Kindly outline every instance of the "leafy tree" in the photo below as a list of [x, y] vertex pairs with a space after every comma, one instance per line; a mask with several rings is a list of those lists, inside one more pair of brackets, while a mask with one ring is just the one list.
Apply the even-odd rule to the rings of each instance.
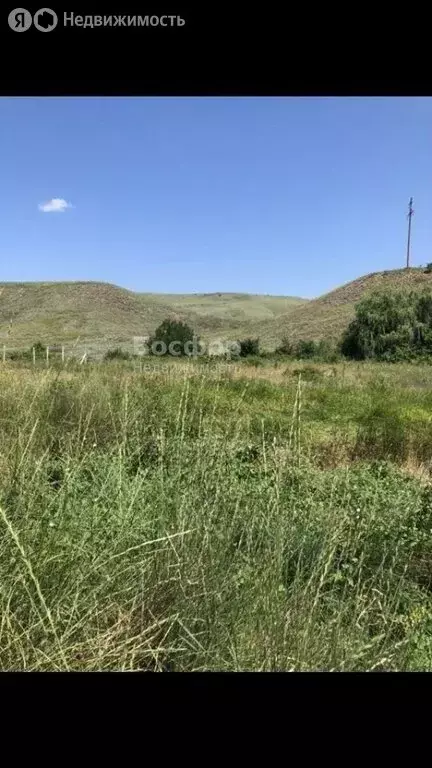
[[428, 291], [420, 293], [413, 291], [402, 291], [398, 292], [377, 292], [361, 300], [356, 307], [356, 317], [350, 324], [342, 337], [341, 350], [346, 357], [357, 359], [403, 360], [427, 353], [432, 352], [432, 294]]
[[153, 337], [149, 338], [148, 345], [151, 353], [158, 354], [173, 354], [178, 356], [191, 355], [194, 353], [194, 346], [200, 343], [192, 328], [182, 321], [169, 318], [164, 320], [156, 330]]

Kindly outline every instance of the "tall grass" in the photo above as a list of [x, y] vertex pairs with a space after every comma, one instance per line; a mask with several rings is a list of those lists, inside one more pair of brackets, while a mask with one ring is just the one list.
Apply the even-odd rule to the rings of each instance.
[[[244, 376], [238, 366], [178, 365], [142, 375], [128, 364], [113, 363], [72, 372], [5, 369], [0, 373], [0, 528], [0, 665], [2, 669], [48, 670], [356, 670], [432, 668], [431, 601], [432, 494], [429, 486], [404, 471], [408, 453], [423, 461], [432, 442], [428, 429], [431, 404], [424, 390], [351, 383], [339, 375], [305, 377], [295, 374], [276, 381]], [[346, 462], [325, 462], [329, 441], [346, 441]], [[408, 448], [400, 424], [409, 428]]]

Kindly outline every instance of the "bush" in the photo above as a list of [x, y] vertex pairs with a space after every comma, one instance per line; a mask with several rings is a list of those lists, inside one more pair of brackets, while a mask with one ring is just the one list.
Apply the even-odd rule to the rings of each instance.
[[340, 351], [337, 346], [326, 340], [322, 340], [316, 344], [316, 352], [315, 354], [316, 358], [323, 362], [332, 363], [337, 362], [340, 358]]
[[39, 341], [33, 345], [30, 349], [30, 351], [31, 355], [32, 353], [33, 348], [35, 351], [35, 355], [38, 356], [42, 355], [46, 355], [46, 345], [44, 345]]
[[431, 273], [432, 271], [432, 262], [427, 264], [425, 269], [424, 272], [427, 273]]
[[326, 340], [322, 340], [318, 342], [311, 340], [301, 340], [294, 344], [285, 337], [279, 347], [275, 350], [275, 354], [287, 356], [299, 359], [315, 359], [322, 362], [333, 363], [338, 361], [341, 356], [340, 350], [338, 346]]
[[295, 350], [295, 356], [301, 359], [309, 359], [315, 357], [317, 353], [317, 347], [316, 343], [312, 340], [308, 341], [304, 340], [300, 340], [297, 344]]
[[248, 339], [240, 340], [238, 342], [240, 349], [239, 353], [240, 357], [255, 356], [259, 355], [259, 339], [246, 338]]
[[[166, 351], [176, 356], [189, 356], [195, 353], [191, 350], [190, 344], [199, 344], [199, 340], [192, 328], [182, 321], [173, 319], [165, 319], [156, 330], [154, 336], [149, 339], [148, 344], [150, 353], [152, 353], [152, 345], [157, 342], [162, 343], [166, 346]], [[176, 343], [173, 353], [170, 349], [170, 345]]]

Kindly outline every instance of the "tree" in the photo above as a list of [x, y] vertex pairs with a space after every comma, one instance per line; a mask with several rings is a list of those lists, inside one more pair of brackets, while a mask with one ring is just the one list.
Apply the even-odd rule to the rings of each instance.
[[356, 307], [356, 317], [350, 324], [343, 336], [341, 344], [341, 352], [347, 357], [361, 360], [371, 358], [386, 360], [406, 359], [432, 350], [432, 295], [429, 290], [420, 293], [413, 291], [400, 291], [398, 292], [377, 292], [361, 300]]
[[194, 350], [199, 344], [199, 340], [192, 328], [182, 321], [169, 318], [164, 320], [156, 330], [153, 337], [149, 339], [148, 344], [151, 353], [156, 355], [167, 354], [171, 354], [175, 356], [194, 355]]

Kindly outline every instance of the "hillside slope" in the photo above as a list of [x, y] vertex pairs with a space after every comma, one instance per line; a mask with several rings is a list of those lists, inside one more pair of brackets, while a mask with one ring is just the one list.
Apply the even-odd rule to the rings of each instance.
[[378, 290], [398, 290], [406, 288], [420, 291], [426, 287], [432, 288], [432, 273], [425, 273], [423, 268], [410, 268], [368, 274], [344, 285], [316, 299], [312, 300], [273, 320], [265, 321], [256, 325], [253, 329], [253, 334], [259, 336], [264, 347], [273, 348], [286, 336], [294, 341], [299, 339], [330, 340], [337, 341], [355, 314], [355, 304], [368, 293]]
[[147, 294], [138, 294], [148, 303], [157, 303], [162, 300], [176, 312], [193, 312], [206, 317], [220, 318], [227, 321], [231, 324], [238, 322], [262, 321], [268, 319], [272, 319], [308, 302], [306, 299], [295, 297], [285, 296], [258, 295], [243, 293], [218, 293], [196, 294]]
[[302, 300], [289, 297], [251, 296], [245, 294], [173, 295], [136, 293], [111, 284], [98, 282], [47, 282], [43, 283], [0, 283], [0, 335], [4, 343], [11, 347], [18, 347], [39, 341], [49, 344], [65, 343], [74, 341], [79, 338], [100, 343], [104, 346], [117, 342], [131, 341], [132, 337], [153, 333], [159, 323], [173, 315], [187, 322], [204, 338], [236, 336], [237, 333], [246, 332], [250, 324], [261, 318], [274, 318], [282, 313], [286, 316], [290, 307], [295, 308]]

